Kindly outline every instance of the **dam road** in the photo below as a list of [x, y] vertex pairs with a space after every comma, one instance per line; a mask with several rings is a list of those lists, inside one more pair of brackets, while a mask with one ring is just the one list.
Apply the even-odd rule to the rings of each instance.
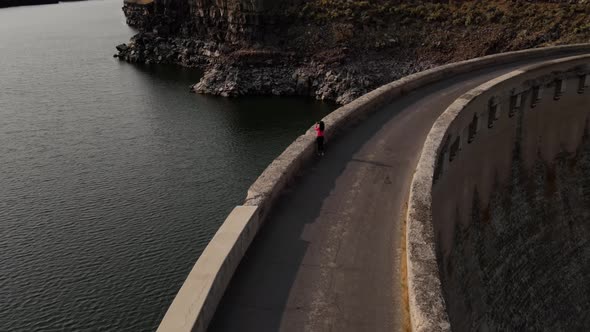
[[402, 236], [404, 229], [405, 208], [412, 178], [425, 139], [435, 120], [455, 99], [482, 83], [521, 67], [548, 60], [543, 58], [480, 70], [426, 86], [396, 100], [341, 137], [328, 142], [326, 155], [307, 170], [292, 188], [281, 198], [245, 255], [232, 280], [209, 327], [210, 331], [400, 331], [404, 325], [404, 295], [402, 291]]
[[[341, 109], [340, 114], [357, 111], [363, 112], [363, 106], [395, 88], [398, 92], [381, 99], [371, 116], [363, 115], [356, 124], [332, 139], [328, 134], [326, 155], [306, 163], [288, 156], [291, 151], [300, 156], [310, 153], [311, 139], [309, 133], [301, 137], [276, 160], [251, 188], [245, 205], [246, 219], [237, 223], [239, 213], [230, 215], [210, 245], [193, 269], [162, 322], [158, 331], [188, 330], [202, 331], [399, 331], [413, 328], [420, 331], [451, 330], [447, 319], [425, 313], [443, 312], [428, 303], [411, 303], [416, 300], [415, 285], [409, 284], [409, 297], [406, 290], [405, 243], [407, 205], [413, 178], [425, 141], [437, 118], [456, 100], [467, 92], [493, 79], [521, 68], [564, 57], [588, 53], [588, 45], [574, 45], [569, 47], [510, 53], [453, 64], [395, 82], [364, 98], [357, 104]], [[419, 305], [424, 317], [415, 317], [412, 305]], [[299, 172], [289, 168], [293, 163], [304, 164]], [[424, 274], [438, 274], [434, 265], [427, 271], [417, 271]], [[416, 278], [415, 261], [411, 262], [412, 277]], [[410, 279], [423, 285], [424, 280]], [[427, 325], [438, 319], [439, 324]]]

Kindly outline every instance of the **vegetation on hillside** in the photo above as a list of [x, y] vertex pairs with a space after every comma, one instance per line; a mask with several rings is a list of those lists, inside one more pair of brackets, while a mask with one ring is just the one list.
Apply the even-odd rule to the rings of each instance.
[[[311, 0], [290, 9], [287, 14], [306, 29], [292, 29], [293, 33], [288, 36], [296, 41], [297, 49], [332, 46], [359, 47], [370, 50], [379, 49], [412, 48], [437, 63], [457, 60], [499, 52], [549, 45], [582, 42], [590, 42], [590, 1], [530, 1], [502, 0], [480, 1], [434, 1], [348, 0]], [[306, 30], [305, 39], [298, 37], [302, 30]], [[318, 27], [314, 34], [314, 26]]]
[[365, 1], [343, 0], [316, 0], [307, 2], [299, 12], [299, 16], [318, 21], [339, 21], [362, 24], [380, 25], [395, 21], [404, 24], [410, 24], [418, 22], [438, 22], [458, 26], [465, 26], [496, 23], [502, 24], [525, 23], [543, 24], [552, 25], [566, 18], [575, 18], [569, 25], [584, 24], [588, 27], [588, 20], [590, 16], [590, 1], [580, 1], [572, 3], [572, 1], [513, 1], [507, 0], [485, 1], [450, 1], [445, 3], [425, 1], [395, 1], [379, 0]]

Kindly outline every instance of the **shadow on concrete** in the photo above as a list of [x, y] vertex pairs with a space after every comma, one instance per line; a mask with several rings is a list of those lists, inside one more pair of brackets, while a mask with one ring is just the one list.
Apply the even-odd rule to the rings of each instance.
[[[282, 330], [300, 331], [304, 329], [300, 325], [305, 318], [305, 302], [297, 302], [298, 294], [291, 294], [296, 277], [300, 270], [309, 267], [302, 263], [309, 250], [310, 241], [305, 239], [306, 228], [318, 223], [318, 217], [324, 201], [331, 193], [335, 186], [336, 181], [350, 162], [369, 162], [381, 167], [392, 167], [386, 164], [355, 158], [355, 154], [386, 124], [415, 102], [449, 86], [468, 79], [502, 70], [506, 72], [520, 66], [526, 62], [522, 62], [506, 66], [477, 71], [430, 85], [400, 98], [360, 123], [345, 134], [327, 142], [326, 155], [312, 162], [280, 199], [241, 262], [227, 290], [209, 327], [209, 331], [245, 331], [268, 332]], [[313, 266], [310, 268], [323, 268], [320, 266]]]
[[371, 165], [379, 167], [392, 168], [394, 167], [391, 165], [379, 162], [367, 160], [357, 159], [358, 158], [354, 158], [350, 160], [354, 162], [355, 162], [371, 164]]
[[[336, 180], [342, 173], [349, 162], [368, 162], [354, 157], [355, 153], [390, 120], [406, 107], [437, 88], [433, 87], [420, 93], [411, 94], [378, 112], [350, 130], [344, 135], [332, 139], [327, 143], [325, 156], [317, 158], [293, 183], [282, 196], [247, 252], [228, 288], [209, 327], [209, 331], [255, 331], [259, 332], [278, 331], [281, 327], [282, 317], [296, 276], [302, 265], [302, 261], [308, 249], [309, 242], [301, 238], [305, 228], [316, 222], [324, 200], [334, 188]], [[370, 161], [385, 168], [392, 166]], [[293, 326], [292, 330], [302, 330]]]

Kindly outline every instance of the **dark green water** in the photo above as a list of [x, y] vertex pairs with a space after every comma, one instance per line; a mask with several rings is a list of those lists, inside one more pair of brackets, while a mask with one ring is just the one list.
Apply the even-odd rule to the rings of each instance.
[[124, 25], [120, 0], [104, 0], [41, 6], [0, 9], [0, 331], [154, 331], [192, 266], [229, 211], [243, 200], [248, 187], [272, 160], [295, 138], [314, 122], [332, 110], [333, 106], [309, 100], [277, 98], [224, 99], [188, 94], [188, 85], [198, 81], [198, 73], [172, 67], [139, 67], [120, 62], [112, 57], [115, 44], [127, 41], [134, 32]]

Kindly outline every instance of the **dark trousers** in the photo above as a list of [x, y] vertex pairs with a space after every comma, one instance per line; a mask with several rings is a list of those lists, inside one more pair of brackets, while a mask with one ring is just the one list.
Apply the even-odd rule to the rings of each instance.
[[324, 151], [324, 137], [322, 136], [318, 136], [317, 138], [316, 136], [317, 152], [319, 153], [323, 153]]

